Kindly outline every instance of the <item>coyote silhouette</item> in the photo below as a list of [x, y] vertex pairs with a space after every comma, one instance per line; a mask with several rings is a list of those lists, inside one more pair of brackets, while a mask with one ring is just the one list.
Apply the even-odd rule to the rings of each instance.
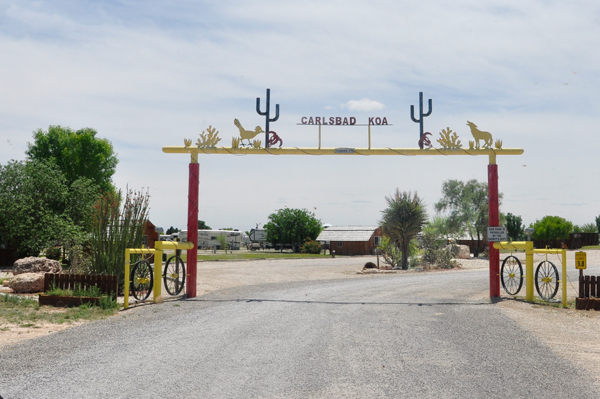
[[467, 120], [467, 125], [469, 126], [476, 143], [476, 149], [480, 149], [479, 139], [484, 141], [483, 148], [487, 149], [491, 147], [493, 141], [491, 133], [484, 131], [479, 130], [475, 124]]

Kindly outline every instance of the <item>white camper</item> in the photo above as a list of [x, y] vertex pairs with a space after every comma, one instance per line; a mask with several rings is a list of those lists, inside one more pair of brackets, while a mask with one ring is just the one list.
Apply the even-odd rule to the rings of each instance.
[[[218, 240], [218, 237], [224, 236], [228, 245], [228, 249], [235, 250], [239, 250], [243, 242], [243, 233], [237, 230], [198, 230], [198, 237], [197, 241], [199, 249], [210, 249], [215, 248], [220, 249], [221, 244]], [[187, 231], [184, 230], [179, 233], [179, 240], [182, 242], [187, 242]]]

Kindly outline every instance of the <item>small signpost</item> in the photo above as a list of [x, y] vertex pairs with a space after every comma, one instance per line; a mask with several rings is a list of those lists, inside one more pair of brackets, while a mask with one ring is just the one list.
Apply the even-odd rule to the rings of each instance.
[[586, 268], [587, 256], [586, 252], [580, 251], [576, 252], [575, 256], [576, 264], [576, 269], [581, 270], [585, 270]]
[[488, 242], [495, 242], [508, 241], [507, 238], [507, 232], [506, 227], [490, 227], [492, 226], [488, 227]]
[[[580, 281], [580, 288], [581, 286], [581, 280], [585, 277], [583, 276], [583, 272], [587, 267], [587, 253], [582, 251], [578, 251], [575, 255], [575, 263], [576, 267], [579, 271]], [[580, 290], [581, 292], [581, 287]]]

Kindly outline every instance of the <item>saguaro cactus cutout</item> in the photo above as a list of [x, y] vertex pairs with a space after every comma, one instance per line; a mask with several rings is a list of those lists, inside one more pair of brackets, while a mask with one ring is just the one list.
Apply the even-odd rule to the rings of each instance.
[[256, 102], [256, 110], [258, 114], [266, 117], [265, 138], [265, 146], [269, 148], [269, 134], [270, 130], [269, 127], [269, 123], [277, 121], [279, 117], [279, 104], [276, 104], [276, 116], [271, 119], [270, 116], [270, 90], [268, 87], [266, 90], [266, 111], [261, 113], [260, 108], [260, 99], [261, 98], [257, 97]]
[[420, 149], [423, 149], [423, 121], [424, 117], [431, 115], [432, 109], [432, 99], [428, 99], [429, 110], [427, 113], [423, 114], [423, 92], [419, 92], [419, 115], [421, 116], [417, 120], [414, 115], [414, 105], [411, 105], [411, 118], [413, 122], [420, 124], [420, 132], [419, 145]]

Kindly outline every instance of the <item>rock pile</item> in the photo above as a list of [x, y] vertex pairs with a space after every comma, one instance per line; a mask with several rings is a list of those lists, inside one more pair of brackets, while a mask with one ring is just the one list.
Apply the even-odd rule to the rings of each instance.
[[16, 261], [13, 266], [13, 276], [8, 283], [8, 287], [17, 293], [32, 293], [44, 291], [44, 279], [45, 273], [58, 273], [63, 270], [59, 261], [44, 258], [32, 257], [27, 257]]

